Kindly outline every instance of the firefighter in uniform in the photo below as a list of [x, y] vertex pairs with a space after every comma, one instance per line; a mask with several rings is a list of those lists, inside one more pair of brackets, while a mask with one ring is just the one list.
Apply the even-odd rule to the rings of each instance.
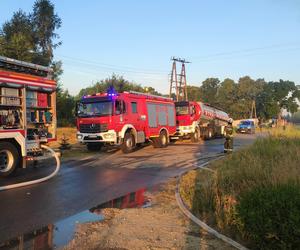
[[233, 121], [231, 117], [228, 121], [228, 125], [225, 128], [225, 138], [224, 149], [224, 153], [231, 153], [233, 150], [233, 128], [232, 123]]

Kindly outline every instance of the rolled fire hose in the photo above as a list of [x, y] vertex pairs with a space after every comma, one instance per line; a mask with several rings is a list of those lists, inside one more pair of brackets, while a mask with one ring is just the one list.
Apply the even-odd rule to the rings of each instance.
[[3, 186], [0, 187], [0, 191], [2, 191], [17, 188], [31, 185], [43, 182], [48, 180], [55, 176], [58, 172], [60, 168], [60, 160], [55, 151], [47, 146], [43, 145], [41, 145], [41, 147], [47, 150], [52, 154], [56, 161], [56, 168], [54, 172], [47, 176], [42, 178], [30, 181], [14, 184]]

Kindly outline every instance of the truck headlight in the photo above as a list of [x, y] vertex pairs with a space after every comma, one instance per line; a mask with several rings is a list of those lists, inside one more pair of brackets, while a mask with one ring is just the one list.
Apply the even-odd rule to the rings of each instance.
[[77, 139], [82, 139], [82, 135], [80, 134], [78, 134], [77, 137]]
[[115, 135], [114, 133], [107, 133], [102, 136], [106, 139], [114, 139]]

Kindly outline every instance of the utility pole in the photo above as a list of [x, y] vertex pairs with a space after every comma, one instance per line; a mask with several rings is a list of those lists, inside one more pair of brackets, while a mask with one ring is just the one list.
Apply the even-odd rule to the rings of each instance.
[[257, 118], [256, 109], [256, 104], [254, 99], [252, 102], [251, 113], [250, 117], [251, 119], [255, 118], [256, 119]]
[[[170, 81], [170, 91], [169, 96], [171, 99], [172, 95], [173, 89], [175, 89], [176, 99], [176, 101], [186, 101], [188, 100], [187, 93], [187, 88], [186, 75], [185, 64], [191, 62], [189, 62], [184, 59], [172, 57], [171, 60], [173, 61], [172, 65], [172, 69]], [[176, 65], [177, 67], [177, 62], [180, 63], [181, 63], [181, 73], [179, 74], [177, 74], [177, 70]], [[178, 82], [178, 78], [179, 76], [179, 80]]]

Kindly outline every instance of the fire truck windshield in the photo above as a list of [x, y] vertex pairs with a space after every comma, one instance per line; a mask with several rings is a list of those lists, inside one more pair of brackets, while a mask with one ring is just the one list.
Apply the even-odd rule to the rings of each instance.
[[189, 113], [189, 106], [176, 106], [176, 115], [188, 115]]
[[79, 103], [78, 108], [78, 116], [81, 117], [101, 116], [105, 116], [112, 115], [112, 102], [110, 101], [103, 101], [101, 102], [83, 103]]

